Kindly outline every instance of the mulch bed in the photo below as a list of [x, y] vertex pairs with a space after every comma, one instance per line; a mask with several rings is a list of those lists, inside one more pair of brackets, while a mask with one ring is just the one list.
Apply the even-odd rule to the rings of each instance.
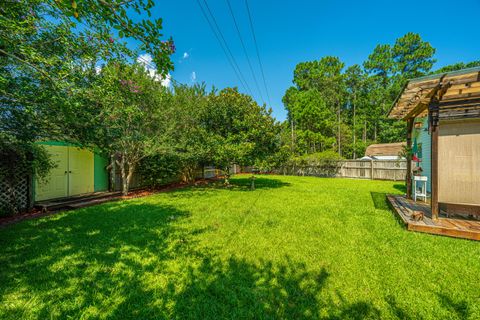
[[[156, 189], [143, 189], [130, 191], [127, 196], [119, 195], [121, 196], [112, 196], [104, 202], [123, 200], [143, 197], [152, 195], [158, 193], [166, 192], [182, 188], [189, 186], [187, 183], [177, 182], [160, 187]], [[0, 217], [0, 227], [2, 227], [26, 220], [38, 218], [55, 214], [65, 211], [71, 210], [73, 209], [63, 209], [52, 211], [47, 212], [43, 212], [38, 209], [32, 209], [31, 211], [11, 216]], [[213, 179], [200, 179], [195, 181], [194, 185], [206, 185], [210, 183]]]

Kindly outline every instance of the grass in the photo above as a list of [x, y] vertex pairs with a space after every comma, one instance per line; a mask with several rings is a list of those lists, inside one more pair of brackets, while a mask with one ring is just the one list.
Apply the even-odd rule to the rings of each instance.
[[480, 243], [406, 231], [387, 207], [385, 193], [401, 193], [404, 187], [394, 182], [302, 177], [265, 176], [257, 178], [255, 191], [248, 190], [249, 180], [245, 177], [236, 177], [232, 181], [235, 186], [230, 189], [212, 186], [188, 188], [143, 198], [105, 204], [20, 223], [0, 230], [0, 319], [152, 319], [218, 319], [223, 318], [292, 319], [313, 318], [336, 319], [390, 318], [411, 319], [480, 319]]

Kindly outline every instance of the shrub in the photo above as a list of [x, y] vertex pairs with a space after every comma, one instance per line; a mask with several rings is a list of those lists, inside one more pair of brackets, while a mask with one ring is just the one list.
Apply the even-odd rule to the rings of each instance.
[[291, 157], [287, 162], [280, 170], [282, 172], [286, 174], [299, 175], [330, 176], [334, 176], [337, 172], [339, 165], [339, 161], [343, 159], [343, 158], [333, 151], [325, 151], [323, 152], [309, 154], [301, 156]]
[[151, 156], [145, 158], [141, 160], [138, 170], [143, 179], [143, 180], [147, 187], [153, 188], [157, 188], [168, 183], [178, 180], [182, 169], [179, 157], [174, 154], [169, 153], [165, 154], [158, 154]]

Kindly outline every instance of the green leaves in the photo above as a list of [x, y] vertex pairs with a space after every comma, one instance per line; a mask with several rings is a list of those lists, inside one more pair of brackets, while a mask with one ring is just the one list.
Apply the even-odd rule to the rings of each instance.
[[386, 119], [386, 112], [407, 79], [427, 74], [431, 69], [435, 61], [433, 57], [435, 50], [428, 42], [423, 41], [418, 34], [409, 33], [396, 40], [393, 45], [387, 44], [378, 44], [363, 64], [363, 68], [358, 65], [351, 66], [345, 70], [345, 65], [336, 57], [327, 56], [315, 61], [301, 62], [295, 67], [293, 80], [294, 86], [286, 91], [283, 101], [288, 113], [289, 125], [284, 128], [284, 140], [293, 152], [300, 154], [329, 150], [336, 150], [340, 154], [350, 157], [355, 157], [363, 154], [365, 146], [372, 142], [395, 142], [404, 140], [405, 125], [401, 122]]

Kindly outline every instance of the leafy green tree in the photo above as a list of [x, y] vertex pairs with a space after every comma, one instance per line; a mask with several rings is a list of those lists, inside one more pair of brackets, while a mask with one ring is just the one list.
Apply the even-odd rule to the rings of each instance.
[[[331, 130], [336, 118], [336, 131], [337, 135], [336, 144], [337, 152], [341, 153], [342, 134], [341, 129], [343, 106], [343, 101], [345, 89], [342, 71], [344, 64], [336, 57], [325, 57], [317, 61], [299, 63], [295, 69], [293, 82], [295, 86], [287, 90], [283, 100], [289, 114], [292, 129], [292, 141], [295, 141], [300, 152], [315, 152], [318, 140], [321, 150], [331, 146], [331, 139], [326, 139], [330, 134], [330, 132], [321, 132]], [[297, 137], [298, 141], [293, 139]]]
[[405, 79], [415, 78], [426, 74], [430, 71], [436, 61], [433, 57], [435, 53], [435, 49], [429, 43], [422, 40], [419, 34], [412, 33], [410, 32], [397, 39], [392, 49], [392, 56], [394, 63], [394, 69], [396, 73]]
[[[130, 61], [136, 58], [138, 52], [128, 49], [125, 40], [140, 42], [139, 51], [151, 54], [160, 78], [173, 68], [170, 55], [175, 49], [172, 41], [162, 41], [161, 28], [161, 20], [132, 20], [129, 16], [134, 11], [143, 17], [149, 15], [154, 2], [141, 0], [121, 1], [86, 0], [81, 2], [60, 0], [41, 1], [37, 0], [17, 1], [5, 0], [0, 7], [0, 121], [2, 132], [0, 139], [4, 139], [2, 146], [14, 140], [24, 147], [25, 155], [39, 154], [34, 142], [44, 139], [56, 139], [78, 141], [89, 140], [90, 132], [81, 129], [89, 127], [79, 121], [77, 116], [82, 114], [88, 100], [82, 92], [92, 87], [100, 63], [106, 63], [111, 60]], [[31, 146], [28, 150], [24, 146]]]
[[118, 158], [116, 161], [121, 171], [123, 194], [127, 194], [132, 176], [142, 159], [166, 150], [169, 146], [170, 119], [169, 98], [159, 80], [154, 78], [145, 70], [144, 66], [139, 64], [129, 65], [116, 62], [111, 62], [102, 69], [97, 85], [87, 93], [91, 101], [91, 110], [94, 121], [90, 123], [96, 138], [91, 142], [108, 154], [116, 154]]
[[232, 164], [247, 165], [252, 165], [260, 159], [263, 159], [274, 152], [277, 146], [276, 141], [278, 134], [277, 126], [275, 126], [275, 121], [271, 115], [271, 110], [267, 110], [264, 106], [259, 106], [250, 96], [239, 93], [236, 88], [227, 88], [222, 90], [217, 94], [213, 92], [209, 94], [207, 106], [203, 111], [202, 117], [202, 121], [214, 145], [214, 152], [213, 159], [215, 164], [224, 169], [226, 176], [226, 184], [228, 184], [229, 173], [229, 169]]
[[[320, 148], [322, 150], [335, 149], [340, 156], [355, 157], [363, 153], [367, 145], [372, 142], [394, 142], [404, 139], [406, 129], [404, 122], [387, 119], [386, 115], [388, 110], [404, 84], [410, 78], [428, 74], [435, 62], [433, 56], [436, 50], [427, 42], [422, 40], [418, 34], [408, 33], [396, 40], [394, 44], [378, 44], [362, 66], [354, 65], [344, 69], [344, 65], [338, 58], [327, 56], [316, 61], [302, 62], [297, 65], [294, 71], [293, 84], [286, 92], [283, 98], [283, 102], [287, 110], [290, 130], [290, 150], [296, 154], [317, 152], [316, 143], [323, 140], [326, 149]], [[325, 105], [330, 112], [325, 112]], [[284, 127], [284, 137], [287, 131]], [[334, 142], [330, 144], [332, 137]]]
[[175, 112], [171, 120], [175, 124], [171, 133], [172, 145], [181, 166], [182, 179], [186, 182], [191, 182], [195, 179], [195, 175], [199, 169], [203, 169], [207, 165], [213, 163], [215, 140], [207, 129], [205, 116], [208, 112], [208, 95], [204, 84], [197, 84], [193, 86], [179, 85], [175, 85], [172, 94], [171, 106]]
[[476, 61], [469, 62], [467, 63], [461, 62], [450, 65], [445, 66], [430, 73], [433, 74], [443, 73], [455, 71], [463, 69], [476, 67], [480, 67], [480, 59]]
[[393, 58], [393, 54], [391, 46], [387, 44], [381, 44], [376, 46], [373, 52], [369, 55], [367, 60], [365, 61], [363, 65], [366, 71], [372, 75], [378, 77], [382, 80], [384, 84], [388, 84], [388, 79], [393, 75], [395, 68]]
[[350, 112], [348, 118], [352, 120], [350, 122], [352, 133], [352, 145], [351, 147], [352, 153], [354, 160], [357, 156], [357, 133], [358, 129], [357, 112], [358, 108], [364, 101], [364, 97], [366, 93], [365, 86], [366, 76], [362, 68], [358, 65], [354, 65], [347, 68], [345, 72], [345, 80], [347, 95], [347, 107]]

